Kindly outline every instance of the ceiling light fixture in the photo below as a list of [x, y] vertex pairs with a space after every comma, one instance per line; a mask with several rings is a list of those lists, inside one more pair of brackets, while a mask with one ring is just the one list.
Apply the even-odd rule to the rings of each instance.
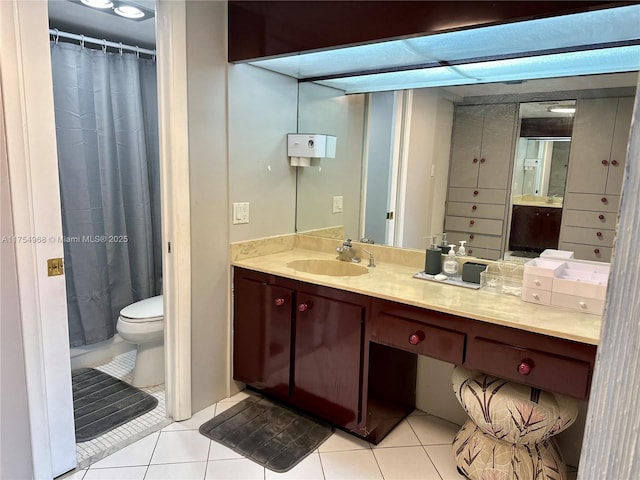
[[576, 109], [575, 107], [563, 106], [555, 106], [547, 108], [549, 109], [547, 110], [552, 113], [573, 114], [575, 113]]
[[100, 9], [108, 9], [113, 7], [113, 2], [109, 0], [81, 0], [81, 3], [87, 6]]
[[113, 10], [116, 14], [126, 18], [134, 19], [138, 19], [144, 17], [145, 13], [140, 9], [134, 6], [121, 4]]

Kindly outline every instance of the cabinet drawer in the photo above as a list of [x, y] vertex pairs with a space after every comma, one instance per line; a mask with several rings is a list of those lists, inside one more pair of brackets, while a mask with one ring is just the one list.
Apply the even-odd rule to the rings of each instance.
[[612, 247], [614, 239], [614, 231], [612, 230], [574, 227], [572, 226], [566, 226], [562, 233], [562, 241], [572, 243], [577, 243], [597, 246]]
[[522, 300], [527, 302], [539, 304], [544, 305], [551, 305], [551, 291], [532, 288], [523, 286], [522, 293]]
[[481, 203], [486, 204], [506, 204], [507, 190], [497, 189], [467, 188], [454, 187], [449, 188], [448, 201], [453, 202]]
[[462, 364], [464, 360], [465, 334], [382, 313], [375, 318], [373, 323], [372, 338], [377, 342], [406, 350], [418, 354], [425, 355], [455, 364]]
[[608, 212], [617, 212], [619, 207], [620, 195], [593, 194], [567, 193], [564, 198], [563, 206], [565, 209]]
[[548, 276], [525, 274], [523, 278], [523, 287], [526, 287], [534, 289], [541, 290], [551, 291], [553, 282], [553, 276]]
[[615, 230], [617, 219], [617, 215], [615, 212], [593, 211], [565, 210], [563, 213], [562, 222], [564, 227], [569, 226], [574, 226], [586, 228], [600, 229]]
[[489, 249], [500, 250], [502, 246], [502, 240], [501, 236], [487, 235], [473, 233], [451, 232], [447, 234], [447, 239], [449, 242], [458, 244], [461, 240], [466, 242], [465, 248], [487, 248]]
[[[542, 351], [538, 351], [498, 342], [488, 339], [476, 337], [469, 344], [467, 354], [467, 363], [470, 368], [479, 370], [489, 374], [547, 390], [580, 398], [586, 398], [588, 390], [590, 374], [590, 365], [586, 362]], [[529, 368], [529, 374], [520, 374], [520, 366], [524, 362]]]
[[478, 258], [492, 260], [498, 260], [502, 258], [501, 250], [496, 250], [477, 247], [467, 248], [467, 253], [469, 256], [473, 256]]
[[477, 218], [497, 219], [502, 220], [505, 215], [505, 206], [501, 204], [488, 204], [476, 203], [456, 202], [450, 201], [447, 205], [447, 215], [456, 216], [463, 216]]
[[569, 308], [586, 313], [602, 315], [604, 307], [605, 300], [584, 297], [554, 292], [552, 292], [551, 299], [551, 305]]
[[445, 220], [445, 231], [453, 231], [483, 234], [494, 235], [500, 236], [502, 234], [503, 224], [503, 220], [483, 219], [478, 219], [466, 217], [447, 216]]
[[605, 247], [572, 243], [561, 241], [558, 249], [562, 250], [574, 251], [576, 259], [597, 261], [602, 262], [609, 262], [611, 258], [612, 248], [610, 247]]

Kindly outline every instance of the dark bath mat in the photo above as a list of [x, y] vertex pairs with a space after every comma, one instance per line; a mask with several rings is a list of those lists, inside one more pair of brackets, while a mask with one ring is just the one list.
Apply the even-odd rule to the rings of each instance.
[[332, 434], [333, 428], [327, 424], [261, 398], [250, 397], [203, 424], [199, 430], [205, 436], [224, 445], [251, 460], [275, 472], [287, 472], [312, 452]]
[[75, 425], [76, 442], [83, 442], [91, 440], [155, 408], [158, 402], [156, 398], [120, 380], [98, 370], [90, 368], [83, 368], [72, 371], [72, 383]]

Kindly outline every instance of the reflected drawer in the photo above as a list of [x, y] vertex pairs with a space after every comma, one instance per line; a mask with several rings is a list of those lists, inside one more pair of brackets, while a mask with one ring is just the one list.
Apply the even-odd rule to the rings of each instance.
[[466, 249], [468, 255], [473, 256], [479, 258], [491, 260], [498, 260], [502, 258], [502, 255], [500, 250], [489, 249], [480, 247], [472, 247]]
[[572, 251], [576, 254], [573, 256], [577, 259], [605, 262], [609, 262], [611, 257], [612, 249], [611, 247], [605, 247], [579, 244], [561, 241], [559, 245], [559, 250], [565, 250]]
[[500, 204], [505, 205], [507, 197], [507, 190], [495, 189], [469, 188], [454, 187], [449, 188], [448, 199], [449, 202], [463, 202], [472, 203], [495, 204]]
[[597, 246], [612, 247], [614, 239], [614, 231], [612, 230], [589, 228], [572, 227], [568, 226], [562, 231], [562, 241], [573, 243], [587, 244]]
[[415, 353], [425, 355], [455, 364], [463, 364], [466, 334], [425, 324], [396, 316], [381, 313], [374, 318], [372, 325], [372, 333], [371, 338], [379, 343], [385, 344]]
[[551, 297], [551, 305], [569, 308], [591, 314], [602, 315], [604, 307], [605, 300], [601, 299], [590, 298], [579, 296], [555, 292], [552, 292]]
[[505, 206], [501, 204], [467, 203], [468, 202], [456, 202], [450, 201], [447, 205], [447, 215], [456, 216], [464, 216], [478, 218], [485, 218], [502, 220], [505, 215]]
[[593, 211], [564, 210], [562, 219], [563, 229], [567, 226], [575, 226], [585, 228], [601, 229], [614, 230], [616, 225], [617, 215], [615, 212]]
[[467, 353], [467, 364], [470, 368], [480, 370], [486, 373], [543, 389], [580, 398], [585, 398], [588, 391], [590, 372], [590, 365], [586, 362], [542, 351], [532, 350], [477, 337], [472, 339], [469, 343]]
[[593, 194], [568, 193], [564, 196], [563, 206], [565, 209], [610, 212], [617, 212], [619, 207], [620, 195]]
[[445, 219], [445, 231], [453, 231], [473, 233], [495, 235], [501, 236], [502, 232], [503, 226], [503, 221], [499, 220], [464, 217], [448, 216]]
[[476, 248], [485, 248], [497, 250], [500, 250], [502, 244], [502, 240], [501, 236], [487, 235], [471, 233], [455, 232], [447, 232], [447, 239], [452, 243], [458, 244], [461, 240], [466, 242], [466, 247]]

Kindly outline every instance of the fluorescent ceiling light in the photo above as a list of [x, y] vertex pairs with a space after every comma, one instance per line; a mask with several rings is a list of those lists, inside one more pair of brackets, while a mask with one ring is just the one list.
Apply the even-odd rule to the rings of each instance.
[[129, 5], [120, 5], [114, 9], [114, 12], [119, 15], [126, 18], [135, 19], [141, 18], [145, 16], [145, 13], [137, 7]]
[[303, 80], [307, 80], [341, 89], [348, 93], [356, 93], [413, 88], [476, 84], [607, 73], [634, 72], [640, 70], [640, 5], [628, 5], [573, 14], [422, 36], [253, 61], [247, 63]]
[[576, 109], [575, 107], [563, 106], [555, 106], [547, 108], [549, 109], [547, 110], [552, 113], [572, 114], [575, 113]]
[[81, 4], [82, 3], [87, 6], [100, 9], [108, 9], [113, 7], [113, 3], [109, 0], [81, 0]]

